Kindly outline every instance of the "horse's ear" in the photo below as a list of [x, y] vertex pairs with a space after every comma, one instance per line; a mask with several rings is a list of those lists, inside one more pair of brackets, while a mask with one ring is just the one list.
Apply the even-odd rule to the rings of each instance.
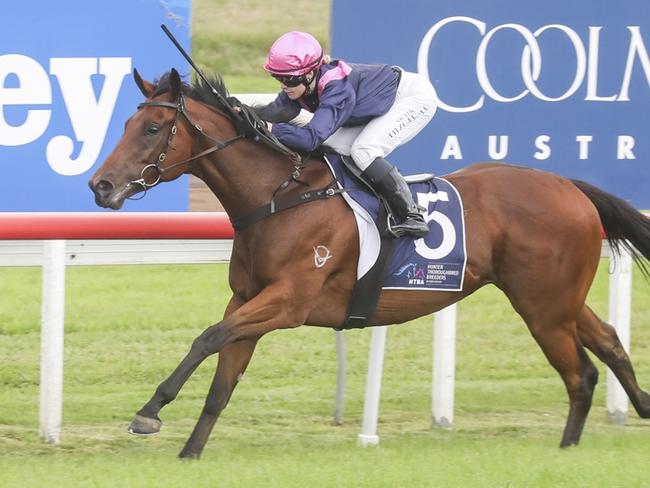
[[138, 87], [145, 97], [149, 98], [154, 91], [155, 85], [143, 79], [140, 75], [138, 71], [134, 67], [133, 73], [134, 79]]
[[180, 96], [181, 90], [181, 81], [180, 76], [178, 72], [175, 68], [172, 68], [170, 72], [169, 78], [171, 95], [174, 100]]

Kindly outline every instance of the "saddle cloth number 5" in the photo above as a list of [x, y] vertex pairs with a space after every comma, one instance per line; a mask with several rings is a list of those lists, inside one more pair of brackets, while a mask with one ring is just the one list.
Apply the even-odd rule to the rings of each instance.
[[441, 227], [443, 236], [440, 245], [435, 248], [431, 248], [425, 243], [425, 238], [421, 238], [414, 241], [416, 252], [423, 257], [432, 260], [442, 259], [451, 253], [455, 246], [457, 238], [456, 231], [450, 219], [444, 214], [436, 210], [430, 213], [428, 210], [430, 203], [441, 201], [449, 201], [447, 192], [443, 191], [439, 191], [434, 193], [417, 193], [418, 204], [427, 210], [425, 214], [425, 221], [429, 223], [434, 220]]

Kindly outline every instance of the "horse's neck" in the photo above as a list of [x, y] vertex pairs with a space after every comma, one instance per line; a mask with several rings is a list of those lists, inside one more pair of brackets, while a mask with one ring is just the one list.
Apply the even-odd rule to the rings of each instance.
[[284, 181], [290, 178], [293, 168], [288, 158], [259, 144], [247, 140], [243, 140], [233, 145], [225, 152], [216, 152], [210, 159], [204, 158], [198, 166], [195, 175], [202, 179], [219, 200], [231, 219], [236, 218], [261, 206], [269, 203], [274, 192]]

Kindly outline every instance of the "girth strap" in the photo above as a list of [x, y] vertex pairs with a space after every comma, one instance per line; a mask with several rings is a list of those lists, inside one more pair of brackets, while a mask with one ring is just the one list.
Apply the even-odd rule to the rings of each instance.
[[273, 198], [269, 203], [258, 208], [238, 218], [231, 221], [233, 228], [238, 229], [242, 229], [274, 214], [302, 204], [318, 200], [326, 199], [349, 190], [342, 188], [338, 188], [337, 180], [333, 180], [329, 185], [321, 189], [304, 192], [298, 195], [279, 199]]

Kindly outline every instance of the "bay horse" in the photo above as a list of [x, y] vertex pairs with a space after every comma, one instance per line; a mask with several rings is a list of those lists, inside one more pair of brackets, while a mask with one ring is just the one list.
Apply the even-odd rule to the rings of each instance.
[[[627, 248], [648, 277], [646, 258], [650, 258], [650, 221], [626, 202], [588, 184], [539, 170], [497, 163], [481, 163], [445, 176], [461, 193], [465, 213], [467, 261], [462, 292], [383, 290], [370, 326], [402, 323], [437, 311], [468, 296], [485, 285], [493, 284], [504, 292], [551, 364], [563, 379], [569, 398], [569, 411], [560, 446], [578, 445], [599, 374], [584, 349], [589, 349], [615, 373], [640, 417], [650, 419], [650, 395], [639, 387], [631, 363], [612, 326], [604, 322], [584, 303], [599, 263], [603, 230], [614, 249]], [[235, 230], [228, 280], [233, 293], [221, 321], [206, 328], [193, 342], [186, 356], [136, 415], [129, 429], [133, 434], [155, 434], [161, 429], [160, 410], [175, 398], [186, 381], [205, 358], [219, 352], [218, 365], [203, 408], [196, 425], [179, 456], [198, 459], [217, 420], [250, 361], [259, 339], [270, 331], [307, 325], [341, 328], [355, 283], [360, 250], [354, 215], [340, 194], [292, 207]], [[238, 132], [223, 81], [219, 76], [186, 84], [174, 68], [152, 84], [134, 71], [135, 80], [146, 99], [128, 120], [122, 138], [88, 183], [100, 207], [119, 209], [129, 197], [188, 172], [202, 179], [217, 197], [233, 222], [268, 204], [279, 193], [288, 197], [330, 185], [333, 178], [320, 156], [312, 156], [308, 163], [297, 167], [295, 159]], [[326, 245], [332, 256], [321, 266], [315, 265], [314, 248]], [[289, 176], [299, 169], [299, 179]]]

